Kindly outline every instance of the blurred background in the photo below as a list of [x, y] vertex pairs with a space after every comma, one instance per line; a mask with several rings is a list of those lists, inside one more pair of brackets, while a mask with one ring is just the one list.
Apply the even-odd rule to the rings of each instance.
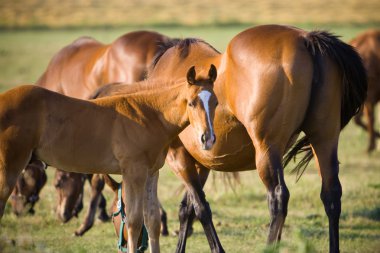
[[[318, 29], [329, 30], [347, 42], [368, 29], [380, 28], [380, 0], [292, 0], [221, 0], [217, 1], [195, 0], [6, 0], [0, 0], [0, 92], [23, 83], [34, 83], [43, 72], [54, 54], [80, 36], [90, 36], [104, 43], [109, 43], [127, 32], [138, 30], [153, 30], [172, 37], [196, 37], [204, 39], [222, 52], [232, 37], [245, 29], [256, 25], [272, 23], [293, 25], [308, 30]], [[342, 133], [339, 149], [343, 190], [341, 226], [341, 252], [380, 252], [380, 153], [379, 148], [370, 155], [366, 154], [367, 134], [351, 123]], [[72, 237], [73, 233], [83, 218], [85, 211], [77, 218], [62, 226], [54, 214], [56, 195], [52, 184], [53, 170], [48, 169], [49, 181], [43, 190], [34, 216], [15, 217], [8, 207], [0, 226], [0, 252], [116, 252], [116, 237], [111, 223], [97, 223], [83, 238]], [[210, 202], [220, 239], [227, 252], [272, 252], [265, 244], [269, 219], [265, 188], [255, 172], [245, 172], [241, 178], [241, 184], [235, 186], [234, 190], [223, 186], [218, 179], [209, 181], [205, 188], [207, 198]], [[288, 215], [279, 252], [328, 252], [328, 223], [320, 198], [320, 177], [312, 163], [305, 174], [296, 185], [294, 175], [286, 174], [286, 179], [291, 195]], [[173, 193], [181, 184], [168, 168], [163, 168], [160, 173], [160, 198], [168, 213], [170, 233], [178, 229], [177, 212], [181, 196]], [[188, 241], [188, 252], [209, 252], [209, 247], [201, 226], [196, 223], [194, 235]], [[163, 253], [175, 251], [177, 238], [172, 235], [161, 239], [161, 249]], [[86, 211], [89, 198], [89, 189], [86, 185], [85, 206]], [[106, 194], [109, 201], [112, 197], [112, 192], [106, 187]]]

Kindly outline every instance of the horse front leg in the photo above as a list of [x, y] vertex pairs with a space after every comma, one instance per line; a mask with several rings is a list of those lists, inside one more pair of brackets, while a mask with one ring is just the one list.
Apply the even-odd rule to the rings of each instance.
[[[124, 198], [126, 219], [126, 225], [128, 237], [128, 252], [136, 252], [138, 248], [138, 240], [140, 236], [143, 225], [143, 215], [144, 197], [145, 189], [147, 178], [148, 167], [140, 162], [136, 162], [135, 164], [129, 164], [126, 166], [122, 166], [122, 170]], [[153, 251], [150, 252], [154, 253]]]
[[105, 183], [104, 181], [99, 174], [93, 174], [90, 181], [91, 187], [91, 196], [90, 205], [83, 223], [81, 225], [75, 232], [76, 237], [77, 236], [81, 236], [86, 232], [93, 226], [94, 222], [94, 220], [101, 193], [104, 188]]
[[164, 236], [168, 236], [169, 234], [167, 223], [167, 214], [161, 203], [159, 201], [159, 208], [161, 224], [161, 235]]
[[177, 246], [176, 252], [185, 252], [186, 242], [186, 238], [190, 222], [189, 218], [194, 207], [195, 214], [201, 223], [203, 227], [211, 249], [212, 253], [221, 252], [225, 252], [220, 242], [213, 224], [211, 211], [209, 205], [205, 199], [205, 195], [202, 189], [202, 183], [199, 178], [195, 165], [195, 161], [185, 149], [179, 139], [171, 144], [166, 160], [175, 174], [181, 179], [186, 186], [188, 195], [191, 201], [186, 197], [181, 203], [180, 214], [180, 220], [181, 224], [180, 228], [179, 239]]
[[[159, 211], [160, 206], [157, 195], [157, 186], [159, 173], [158, 171], [151, 176], [148, 176], [144, 198], [144, 221], [148, 231], [150, 250], [152, 252], [160, 252], [159, 243], [160, 230], [161, 226], [160, 217], [160, 209]], [[142, 244], [144, 244], [144, 234]], [[143, 248], [146, 245], [142, 245]]]
[[[31, 152], [25, 152], [21, 149], [14, 148], [10, 148], [5, 141], [0, 140], [1, 144], [2, 142], [3, 149], [0, 155], [2, 159], [0, 163], [0, 221], [3, 216], [6, 203], [16, 184], [18, 178], [21, 172], [26, 166], [31, 156]], [[10, 153], [16, 149], [18, 154]], [[9, 148], [3, 148], [7, 146]]]

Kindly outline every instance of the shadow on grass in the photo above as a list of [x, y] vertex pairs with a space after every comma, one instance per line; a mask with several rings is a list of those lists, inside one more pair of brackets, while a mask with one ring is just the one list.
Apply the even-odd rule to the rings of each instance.
[[363, 217], [374, 221], [380, 221], [380, 207], [376, 207], [372, 209], [367, 209], [367, 208], [359, 210], [353, 213], [354, 217], [355, 216]]

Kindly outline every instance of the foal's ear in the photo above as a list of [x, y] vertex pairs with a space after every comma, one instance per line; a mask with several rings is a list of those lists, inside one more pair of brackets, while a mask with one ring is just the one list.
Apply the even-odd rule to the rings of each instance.
[[195, 66], [193, 66], [188, 70], [187, 75], [187, 81], [189, 84], [194, 85], [196, 80], [195, 79], [196, 75]]
[[216, 68], [212, 63], [209, 70], [208, 76], [211, 82], [214, 83], [217, 77], [217, 70]]

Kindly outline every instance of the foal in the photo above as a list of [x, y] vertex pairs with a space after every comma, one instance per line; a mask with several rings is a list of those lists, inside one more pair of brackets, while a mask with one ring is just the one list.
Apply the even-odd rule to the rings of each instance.
[[[216, 78], [216, 68], [212, 65], [206, 77], [203, 72], [197, 77], [194, 66], [190, 68], [187, 74], [187, 79], [180, 82], [163, 85], [159, 80], [136, 83], [136, 93], [88, 101], [75, 99], [34, 86], [21, 86], [0, 95], [0, 217], [2, 217], [5, 205], [20, 173], [30, 160], [32, 155], [48, 164], [59, 167], [67, 171], [85, 173], [122, 174], [124, 183], [125, 201], [128, 205], [126, 209], [128, 236], [128, 252], [136, 252], [137, 243], [143, 220], [143, 206], [145, 220], [149, 233], [151, 252], [159, 252], [159, 235], [160, 229], [159, 216], [157, 194], [158, 169], [163, 165], [169, 143], [191, 122], [197, 134], [197, 138], [204, 149], [211, 149], [215, 139], [212, 123], [217, 102], [213, 89], [213, 83]], [[34, 124], [30, 124], [33, 118]]]

